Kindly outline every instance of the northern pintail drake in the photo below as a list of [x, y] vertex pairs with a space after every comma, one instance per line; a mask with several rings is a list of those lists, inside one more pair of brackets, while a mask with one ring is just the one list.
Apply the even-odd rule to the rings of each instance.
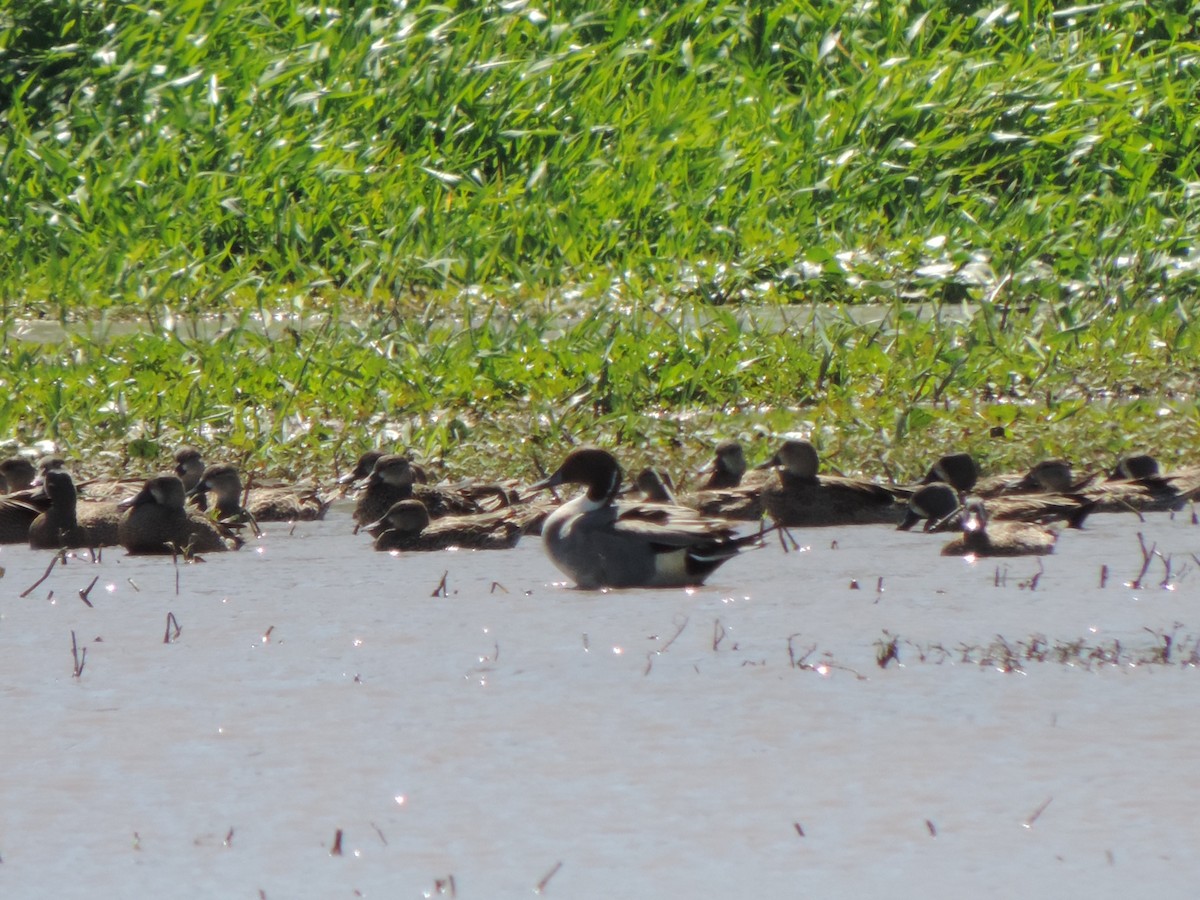
[[182, 480], [177, 475], [163, 475], [148, 479], [140, 493], [121, 503], [127, 509], [119, 525], [120, 544], [131, 554], [168, 554], [174, 552], [194, 553], [222, 551], [232, 546], [240, 546], [240, 541], [219, 528], [216, 524], [202, 516], [188, 512], [185, 507], [186, 494]]
[[897, 524], [904, 519], [905, 506], [892, 491], [874, 482], [838, 476], [818, 475], [819, 459], [817, 452], [809, 441], [789, 440], [761, 468], [774, 467], [778, 469], [778, 479], [764, 489], [762, 499], [765, 512], [780, 526], [825, 526], [880, 523]]
[[618, 502], [622, 471], [614, 456], [601, 449], [586, 448], [572, 451], [554, 473], [531, 487], [532, 491], [567, 484], [583, 484], [587, 491], [552, 511], [543, 528], [544, 547], [555, 565], [584, 589], [640, 587], [675, 587], [701, 584], [717, 567], [740, 553], [744, 548], [761, 545], [761, 534], [738, 537], [728, 522], [708, 518], [687, 507], [658, 503]]
[[[975, 497], [969, 499], [982, 503], [988, 518], [1000, 522], [1006, 521], [1043, 524], [1062, 521], [1072, 528], [1080, 528], [1096, 504], [1087, 497], [1079, 494], [1028, 494], [995, 497], [987, 500]], [[926, 520], [924, 531], [957, 531], [962, 525], [961, 512], [966, 503], [950, 485], [942, 482], [934, 482], [919, 489], [909, 498], [905, 517], [897, 527], [901, 530], [909, 530], [919, 521]]]
[[[224, 520], [259, 522], [281, 522], [310, 521], [322, 519], [330, 504], [312, 490], [299, 490], [284, 486], [252, 486], [249, 491], [245, 490], [237, 467], [229, 464], [218, 464], [205, 467], [203, 475], [188, 495], [200, 497], [211, 491], [214, 496], [214, 504], [218, 517]], [[208, 504], [202, 503], [199, 507], [203, 508]]]
[[1058, 536], [1057, 532], [1033, 523], [1014, 521], [989, 523], [987, 509], [983, 500], [973, 498], [966, 501], [962, 510], [961, 533], [944, 545], [941, 551], [942, 555], [984, 557], [1034, 555], [1045, 555], [1053, 552]]
[[48, 508], [37, 516], [31, 524], [28, 531], [29, 545], [34, 549], [71, 549], [100, 545], [92, 541], [86, 529], [80, 525], [76, 514], [77, 494], [74, 483], [69, 473], [64, 470], [51, 470], [43, 476], [41, 488], [49, 502]]
[[454, 548], [487, 550], [492, 549], [510, 549], [516, 545], [521, 535], [521, 529], [509, 510], [458, 517], [445, 517], [433, 522], [421, 500], [409, 499], [396, 502], [381, 519], [366, 526], [367, 530], [376, 535], [373, 548], [380, 551], [430, 551]]
[[470, 515], [493, 510], [510, 503], [506, 490], [498, 485], [481, 485], [470, 483], [454, 485], [433, 485], [417, 484], [411, 463], [404, 455], [386, 454], [377, 459], [354, 511], [354, 518], [361, 526], [382, 519], [394, 503], [411, 498], [422, 500], [431, 518], [436, 519], [450, 515]]

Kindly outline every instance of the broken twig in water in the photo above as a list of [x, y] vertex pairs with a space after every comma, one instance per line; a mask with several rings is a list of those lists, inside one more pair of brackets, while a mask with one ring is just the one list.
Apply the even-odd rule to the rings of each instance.
[[78, 648], [75, 631], [71, 630], [72, 653], [74, 665], [73, 668], [73, 678], [80, 678], [85, 665], [86, 657], [86, 646], [81, 650]]
[[[178, 639], [181, 633], [181, 627], [172, 612], [168, 612], [166, 620], [166, 628], [164, 636], [163, 643], [169, 644]], [[174, 628], [174, 633], [171, 632]]]
[[1032, 826], [1050, 804], [1053, 798], [1049, 797], [1022, 823], [1024, 828], [1028, 829], [1032, 827]]
[[1142, 580], [1146, 574], [1153, 559], [1156, 548], [1156, 544], [1147, 549], [1144, 537], [1142, 533], [1138, 531], [1137, 536], [1139, 545], [1143, 558], [1143, 564], [1137, 576], [1130, 582], [1126, 586], [1134, 590], [1140, 590], [1142, 587]]
[[343, 856], [343, 851], [342, 845], [343, 839], [343, 830], [339, 828], [336, 830], [334, 842], [329, 852], [329, 856]]
[[446, 570], [443, 574], [437, 586], [430, 596], [434, 598], [448, 596], [447, 582], [448, 570]]
[[560, 870], [563, 864], [561, 860], [556, 862], [554, 866], [548, 871], [538, 883], [535, 888], [535, 893], [542, 894], [551, 878]]
[[30, 594], [39, 586], [48, 579], [56, 563], [60, 561], [65, 565], [66, 552], [60, 549], [51, 560], [43, 575], [28, 588], [20, 594], [20, 598], [25, 598]]
[[720, 644], [726, 636], [726, 631], [719, 618], [714, 620], [713, 633], [712, 650], [717, 651]]
[[95, 576], [86, 588], [82, 589], [78, 592], [81, 600], [90, 608], [95, 608], [88, 598], [91, 591], [98, 581], [99, 576]]

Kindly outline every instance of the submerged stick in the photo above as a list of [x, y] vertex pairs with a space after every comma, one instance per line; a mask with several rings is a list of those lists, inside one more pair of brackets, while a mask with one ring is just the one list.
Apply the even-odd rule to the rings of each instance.
[[447, 582], [448, 570], [446, 570], [443, 574], [437, 586], [430, 596], [434, 598], [448, 596]]
[[[163, 643], [168, 644], [178, 639], [181, 633], [181, 627], [172, 612], [168, 612], [166, 620], [166, 630], [164, 636]], [[172, 627], [174, 627], [174, 634], [172, 634]]]
[[18, 597], [25, 598], [30, 594], [39, 586], [48, 579], [53, 569], [55, 564], [61, 560], [65, 565], [65, 551], [61, 550], [54, 555], [42, 576], [23, 592]]
[[1032, 826], [1050, 804], [1053, 798], [1049, 797], [1031, 814], [1023, 824], [1023, 828], [1031, 828]]
[[86, 588], [82, 589], [78, 592], [81, 600], [90, 608], [95, 608], [88, 598], [91, 591], [98, 581], [99, 576], [95, 576]]
[[75, 631], [71, 630], [72, 654], [74, 663], [73, 672], [73, 678], [79, 678], [84, 668], [86, 659], [86, 647], [80, 652], [77, 643]]
[[563, 864], [560, 859], [543, 877], [538, 883], [535, 888], [535, 893], [542, 894], [551, 878], [560, 870]]

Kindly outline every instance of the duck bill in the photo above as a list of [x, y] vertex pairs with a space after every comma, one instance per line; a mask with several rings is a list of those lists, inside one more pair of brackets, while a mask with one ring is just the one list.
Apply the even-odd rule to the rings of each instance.
[[356, 470], [343, 474], [337, 481], [337, 484], [342, 485], [346, 485], [353, 484], [366, 476]]
[[535, 483], [527, 488], [527, 492], [535, 492], [554, 488], [563, 484], [560, 470], [555, 471], [552, 475]]
[[762, 470], [772, 468], [778, 468], [780, 465], [779, 454], [777, 453], [762, 463], [758, 464], [753, 467], [756, 470]]
[[912, 529], [924, 516], [909, 508], [905, 513], [904, 519], [897, 526], [897, 530], [908, 531]]
[[145, 487], [133, 496], [125, 498], [117, 503], [118, 509], [131, 509], [149, 502], [153, 502], [153, 497], [149, 489]]

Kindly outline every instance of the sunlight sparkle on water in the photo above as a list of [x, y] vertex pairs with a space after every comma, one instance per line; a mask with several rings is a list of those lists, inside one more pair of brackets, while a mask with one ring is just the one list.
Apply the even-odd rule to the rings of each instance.
[[265, 555], [266, 548], [263, 546], [256, 547], [254, 552], [260, 555]]
[[109, 583], [105, 585], [105, 591], [109, 593], [114, 593], [116, 589], [116, 585], [113, 583]]
[[353, 640], [353, 646], [357, 648], [357, 647], [361, 647], [363, 643], [362, 639], [357, 638]]
[[613, 655], [620, 655], [624, 652], [622, 647], [618, 646], [614, 646], [612, 649]]
[[406, 795], [400, 794], [394, 796], [395, 803], [399, 806], [403, 806], [407, 803], [407, 799]]

